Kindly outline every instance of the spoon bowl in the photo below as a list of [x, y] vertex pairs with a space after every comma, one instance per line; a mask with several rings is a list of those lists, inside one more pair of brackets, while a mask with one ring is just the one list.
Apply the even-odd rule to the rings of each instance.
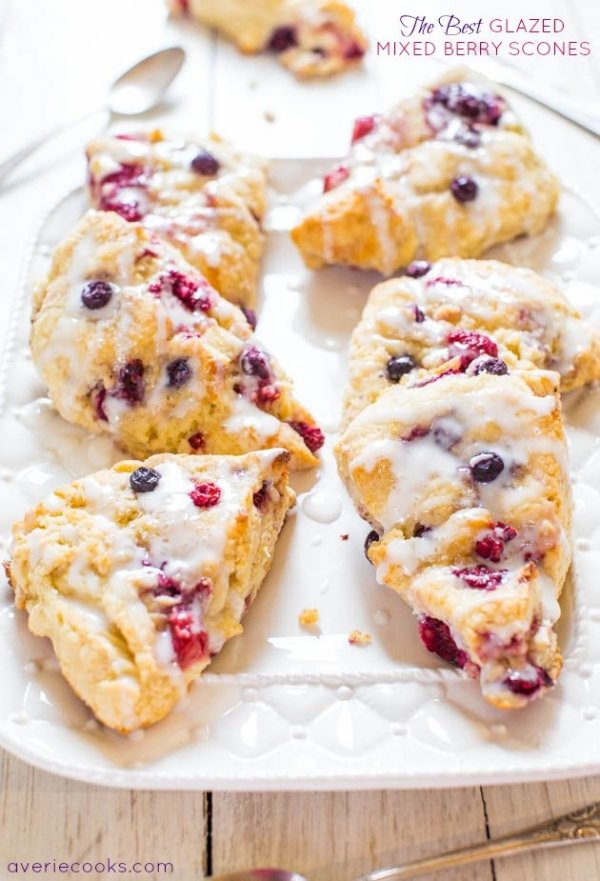
[[141, 60], [122, 74], [114, 83], [109, 91], [108, 107], [112, 113], [120, 115], [139, 115], [155, 107], [162, 99], [168, 88], [179, 73], [185, 60], [185, 51], [179, 47], [171, 47], [159, 51]]

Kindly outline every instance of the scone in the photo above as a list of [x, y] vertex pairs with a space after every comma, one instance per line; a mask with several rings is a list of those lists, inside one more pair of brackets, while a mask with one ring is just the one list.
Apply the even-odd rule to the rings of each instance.
[[553, 626], [560, 613], [558, 601], [571, 560], [570, 545], [571, 502], [565, 439], [558, 392], [559, 374], [532, 369], [501, 375], [446, 375], [423, 387], [391, 387], [351, 423], [336, 448], [339, 471], [358, 509], [375, 530], [367, 538], [367, 555], [377, 568], [377, 580], [398, 592], [416, 612], [421, 639], [429, 650], [479, 678], [484, 698], [499, 708], [519, 708], [553, 685], [561, 669], [561, 659]]
[[159, 128], [146, 133], [100, 137], [87, 146], [89, 195], [94, 208], [116, 212], [127, 221], [140, 221], [149, 231], [157, 233], [179, 249], [190, 263], [195, 266], [222, 295], [231, 301], [252, 309], [255, 303], [257, 275], [264, 244], [261, 224], [265, 213], [266, 195], [265, 163], [255, 157], [240, 153], [216, 136], [203, 139], [165, 135]]
[[170, 9], [177, 15], [189, 15], [208, 26], [216, 29], [235, 43], [242, 52], [250, 54], [269, 52], [276, 54], [283, 65], [300, 78], [325, 77], [346, 70], [360, 62], [367, 50], [367, 40], [356, 22], [354, 13], [346, 3], [339, 0], [167, 0]]
[[477, 257], [489, 247], [521, 235], [541, 232], [556, 206], [559, 194], [558, 181], [535, 152], [529, 138], [516, 119], [505, 99], [495, 92], [495, 85], [465, 70], [451, 72], [412, 98], [402, 101], [387, 115], [361, 118], [355, 122], [352, 149], [345, 160], [324, 177], [324, 194], [291, 234], [308, 267], [315, 268], [330, 264], [345, 264], [389, 274], [418, 258], [433, 261], [445, 256]]
[[108, 434], [129, 455], [141, 459], [158, 452], [239, 454], [262, 448], [283, 447], [289, 451], [294, 470], [315, 466], [315, 452], [325, 440], [310, 414], [296, 401], [290, 380], [256, 338], [242, 311], [222, 298], [175, 250], [137, 223], [128, 223], [115, 213], [90, 211], [56, 250], [48, 276], [35, 293], [31, 342], [34, 362], [47, 385], [52, 402], [64, 419], [100, 434]]
[[440, 372], [451, 370], [476, 375], [482, 372], [502, 374], [518, 364], [556, 370], [561, 374], [561, 391], [570, 391], [600, 377], [600, 335], [587, 326], [554, 284], [529, 270], [516, 268], [496, 261], [444, 259], [432, 264], [419, 260], [408, 267], [407, 275], [384, 282], [372, 290], [360, 321], [353, 333], [350, 346], [349, 379], [345, 395], [344, 412], [346, 424], [392, 384], [415, 385]]
[[236, 457], [159, 455], [143, 462], [125, 461], [56, 490], [14, 526], [12, 559], [6, 567], [18, 607], [27, 610], [32, 633], [50, 638], [65, 678], [102, 723], [125, 734], [163, 719], [229, 638], [242, 632], [241, 619], [253, 601], [272, 562], [275, 545], [294, 495], [287, 483], [286, 451], [273, 450]]

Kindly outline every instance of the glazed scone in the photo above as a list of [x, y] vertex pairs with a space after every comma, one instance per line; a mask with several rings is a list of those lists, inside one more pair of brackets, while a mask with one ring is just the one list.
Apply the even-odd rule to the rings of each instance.
[[179, 249], [190, 263], [195, 266], [222, 295], [231, 301], [251, 309], [255, 306], [257, 274], [264, 244], [261, 226], [266, 206], [266, 184], [265, 163], [255, 157], [240, 153], [215, 135], [205, 139], [168, 135], [156, 128], [150, 132], [101, 137], [88, 144], [86, 152], [88, 163], [88, 187], [92, 205], [99, 210], [115, 211], [126, 220], [142, 222], [149, 231], [157, 233]]
[[367, 40], [356, 22], [354, 13], [346, 3], [339, 0], [167, 0], [170, 9], [177, 15], [189, 15], [206, 25], [216, 29], [235, 43], [242, 52], [250, 54], [269, 52], [275, 53], [282, 64], [300, 78], [324, 77], [349, 69], [361, 61], [367, 50]]
[[325, 440], [310, 414], [295, 400], [290, 380], [256, 338], [242, 311], [222, 298], [178, 252], [137, 223], [128, 223], [115, 213], [90, 211], [56, 250], [48, 276], [35, 292], [31, 344], [34, 362], [47, 385], [52, 402], [63, 418], [96, 433], [110, 435], [126, 454], [141, 459], [158, 452], [239, 454], [262, 448], [283, 447], [290, 452], [293, 469], [312, 467], [317, 460], [314, 454]]
[[272, 562], [275, 544], [295, 495], [287, 485], [287, 452], [272, 450], [236, 457], [167, 455], [155, 456], [145, 462], [125, 461], [56, 490], [14, 526], [12, 559], [6, 568], [19, 607], [28, 611], [30, 631], [50, 638], [65, 678], [102, 723], [121, 732], [130, 732], [162, 719], [230, 638], [242, 632], [241, 619], [251, 605]]
[[406, 276], [383, 282], [372, 290], [360, 321], [353, 333], [350, 345], [349, 378], [344, 401], [345, 425], [392, 384], [414, 385], [439, 372], [454, 370], [472, 375], [482, 372], [503, 373], [518, 364], [556, 370], [561, 374], [561, 391], [570, 391], [600, 377], [600, 335], [582, 321], [578, 312], [571, 307], [555, 284], [529, 270], [494, 261], [449, 259], [430, 264], [425, 261], [417, 261], [408, 267]]
[[417, 259], [435, 260], [447, 256], [477, 257], [489, 247], [522, 235], [541, 232], [555, 208], [559, 197], [558, 181], [535, 152], [529, 138], [494, 85], [465, 70], [450, 72], [412, 98], [402, 101], [387, 115], [361, 118], [355, 122], [352, 150], [344, 161], [324, 177], [324, 194], [291, 234], [308, 267], [315, 268], [331, 264], [344, 264], [389, 274]]
[[499, 708], [519, 708], [554, 684], [562, 666], [554, 626], [560, 612], [558, 601], [571, 561], [570, 539], [571, 501], [565, 438], [558, 392], [559, 374], [531, 369], [503, 375], [446, 375], [423, 387], [393, 387], [352, 421], [336, 448], [339, 471], [361, 515], [375, 530], [367, 537], [367, 555], [377, 568], [377, 580], [398, 592], [418, 615], [420, 637], [427, 648], [479, 678], [484, 698]]

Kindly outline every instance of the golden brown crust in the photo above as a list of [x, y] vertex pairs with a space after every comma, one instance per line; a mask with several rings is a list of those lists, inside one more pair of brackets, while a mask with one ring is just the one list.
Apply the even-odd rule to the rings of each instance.
[[[341, 263], [388, 274], [418, 258], [433, 260], [446, 256], [477, 257], [491, 246], [525, 233], [534, 234], [543, 230], [559, 199], [558, 181], [537, 156], [528, 137], [499, 96], [492, 95], [493, 86], [464, 71], [451, 73], [422, 91], [419, 96], [400, 103], [388, 116], [372, 118], [372, 128], [359, 137], [349, 156], [325, 180], [325, 193], [291, 234], [309, 268]], [[478, 101], [488, 101], [489, 107], [481, 120], [451, 112], [441, 103], [431, 106], [432, 94], [450, 82], [466, 84], [465, 88], [475, 91]], [[457, 194], [456, 185], [462, 180], [471, 181]], [[469, 137], [477, 138], [476, 146], [466, 143]], [[499, 122], [495, 115], [501, 102], [502, 111]], [[475, 195], [466, 191], [475, 186]]]
[[[14, 545], [10, 569], [17, 607], [28, 611], [31, 632], [51, 639], [65, 678], [104, 724], [124, 733], [152, 724], [164, 717], [228, 639], [242, 631], [241, 618], [254, 599], [272, 561], [275, 544], [294, 495], [287, 485], [287, 452], [274, 450], [239, 457], [155, 456], [145, 462], [126, 461], [61, 488], [27, 514], [13, 529]], [[155, 491], [134, 493], [129, 479], [142, 465], [161, 475]], [[210, 484], [220, 495], [210, 506], [198, 507], [188, 493]]]
[[[261, 448], [284, 447], [291, 452], [293, 469], [312, 467], [318, 460], [302, 438], [312, 431], [311, 448], [316, 449], [323, 439], [310, 414], [295, 399], [290, 380], [252, 334], [252, 330], [241, 311], [221, 298], [177, 251], [152, 236], [138, 223], [128, 223], [112, 212], [89, 212], [55, 252], [50, 272], [36, 293], [31, 340], [34, 361], [48, 386], [53, 404], [64, 418], [94, 432], [110, 435], [127, 454], [141, 458], [164, 451], [238, 454]], [[82, 302], [82, 292], [91, 279], [111, 283], [112, 296], [105, 308], [89, 310]]]

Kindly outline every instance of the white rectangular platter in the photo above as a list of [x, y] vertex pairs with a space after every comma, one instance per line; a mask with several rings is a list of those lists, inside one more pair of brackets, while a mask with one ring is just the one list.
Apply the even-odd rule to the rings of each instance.
[[[324, 160], [277, 160], [272, 167], [273, 188], [258, 333], [295, 380], [299, 397], [312, 409], [328, 436], [319, 469], [293, 478], [299, 502], [280, 539], [273, 568], [245, 622], [245, 633], [232, 641], [166, 721], [126, 738], [100, 727], [61, 677], [48, 642], [29, 635], [25, 615], [14, 610], [11, 591], [3, 578], [0, 588], [0, 658], [3, 685], [0, 695], [0, 743], [16, 755], [47, 770], [96, 783], [130, 788], [217, 789], [312, 789], [447, 786], [557, 778], [600, 771], [600, 492], [600, 390], [589, 390], [565, 401], [576, 509], [574, 571], [564, 595], [560, 635], [566, 662], [557, 689], [525, 710], [504, 715], [483, 703], [477, 684], [442, 663], [420, 646], [412, 614], [391, 591], [377, 586], [362, 549], [368, 527], [355, 514], [336, 475], [330, 450], [336, 437], [348, 339], [377, 276], [340, 269], [309, 273], [286, 236], [302, 205], [319, 184], [314, 178], [330, 164]], [[0, 554], [7, 557], [11, 522], [61, 483], [119, 460], [109, 439], [93, 437], [61, 420], [51, 408], [26, 350], [32, 281], [44, 268], [53, 247], [85, 209], [85, 196], [77, 190], [52, 209], [36, 234], [13, 311], [13, 323], [0, 365]], [[591, 322], [600, 323], [600, 259], [599, 214], [583, 195], [565, 187], [559, 214], [542, 236], [495, 249], [494, 257], [543, 271], [563, 284], [569, 297]], [[320, 632], [308, 633], [298, 625], [298, 614], [306, 607], [318, 607], [321, 618]], [[351, 646], [347, 635], [356, 628], [372, 634], [371, 646]]]

